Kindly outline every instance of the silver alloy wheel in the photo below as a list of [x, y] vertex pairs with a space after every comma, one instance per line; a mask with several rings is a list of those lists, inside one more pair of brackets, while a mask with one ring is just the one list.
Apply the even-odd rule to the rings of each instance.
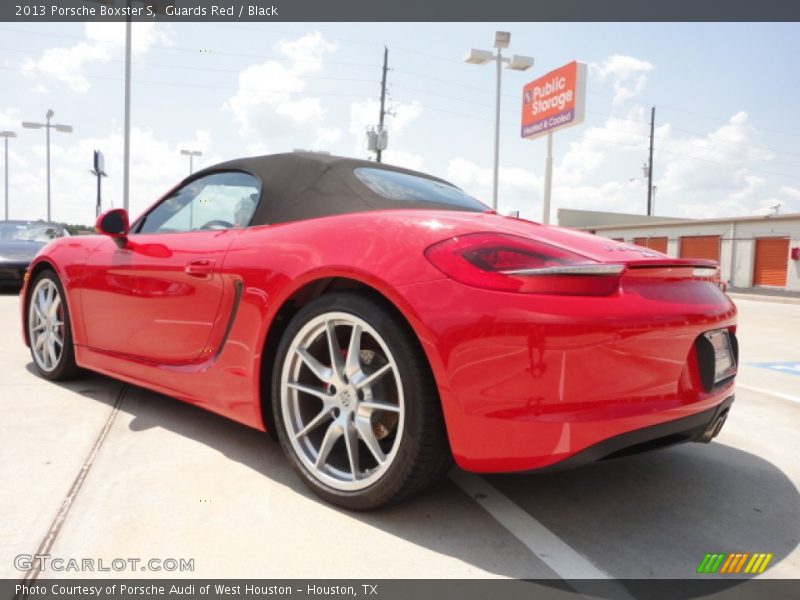
[[51, 372], [59, 365], [64, 349], [64, 341], [65, 333], [63, 304], [58, 288], [51, 279], [43, 278], [38, 283], [30, 295], [28, 318], [29, 337], [33, 355], [38, 367], [46, 372]]
[[372, 485], [384, 475], [393, 463], [403, 435], [404, 415], [403, 387], [396, 362], [383, 339], [366, 321], [352, 314], [341, 312], [329, 312], [309, 320], [293, 338], [288, 348], [281, 375], [280, 386], [282, 415], [289, 441], [296, 455], [311, 474], [322, 483], [341, 491], [357, 491]]

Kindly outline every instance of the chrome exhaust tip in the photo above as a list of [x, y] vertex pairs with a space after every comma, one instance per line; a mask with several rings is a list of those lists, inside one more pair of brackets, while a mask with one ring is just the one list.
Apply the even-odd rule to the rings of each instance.
[[708, 443], [719, 434], [726, 420], [729, 411], [726, 409], [712, 421], [710, 425], [697, 437], [695, 441], [704, 443]]

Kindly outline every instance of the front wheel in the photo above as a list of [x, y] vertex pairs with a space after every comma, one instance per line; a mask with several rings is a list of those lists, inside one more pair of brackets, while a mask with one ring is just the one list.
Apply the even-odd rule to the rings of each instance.
[[46, 270], [39, 273], [32, 283], [27, 298], [27, 329], [34, 366], [39, 375], [53, 381], [65, 380], [74, 376], [78, 369], [75, 361], [69, 313], [63, 289], [57, 276], [53, 271]]
[[394, 314], [372, 299], [355, 294], [342, 293], [323, 296], [306, 305], [290, 323], [278, 349], [273, 381], [272, 407], [281, 444], [295, 469], [314, 492], [332, 503], [351, 509], [370, 509], [415, 493], [439, 479], [451, 461], [438, 396], [428, 366], [415, 340]]

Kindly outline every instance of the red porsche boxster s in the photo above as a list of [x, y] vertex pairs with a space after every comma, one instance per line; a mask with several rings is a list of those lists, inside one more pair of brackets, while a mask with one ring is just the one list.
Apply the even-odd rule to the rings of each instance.
[[584, 233], [498, 215], [457, 187], [431, 176], [378, 163], [311, 153], [290, 153], [230, 161], [192, 174], [129, 225], [127, 212], [115, 208], [97, 218], [97, 235], [60, 239], [47, 244], [31, 264], [21, 296], [23, 331], [39, 375], [55, 381], [72, 376], [82, 367], [184, 400], [258, 429], [273, 432], [304, 483], [326, 500], [351, 509], [366, 509], [405, 497], [436, 482], [452, 463], [475, 472], [527, 471], [604, 459], [684, 441], [709, 441], [720, 429], [732, 402], [737, 361], [736, 308], [718, 286], [715, 263], [677, 258]]

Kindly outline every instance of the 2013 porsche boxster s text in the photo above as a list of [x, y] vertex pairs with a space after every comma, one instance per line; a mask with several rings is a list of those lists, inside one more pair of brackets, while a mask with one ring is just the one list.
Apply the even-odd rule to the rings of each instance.
[[276, 435], [294, 468], [310, 488], [328, 501], [354, 509], [366, 509], [405, 497], [436, 482], [452, 463], [475, 472], [527, 471], [598, 460], [684, 441], [708, 441], [719, 431], [732, 402], [737, 358], [736, 309], [718, 285], [715, 263], [677, 258], [585, 233], [497, 215], [455, 186], [432, 176], [377, 163], [312, 153], [290, 153], [230, 161], [190, 175], [129, 225], [127, 212], [115, 208], [97, 218], [97, 235], [60, 239], [47, 244], [31, 264], [21, 296], [23, 331], [38, 374], [53, 381], [73, 376], [81, 367], [167, 394]]

